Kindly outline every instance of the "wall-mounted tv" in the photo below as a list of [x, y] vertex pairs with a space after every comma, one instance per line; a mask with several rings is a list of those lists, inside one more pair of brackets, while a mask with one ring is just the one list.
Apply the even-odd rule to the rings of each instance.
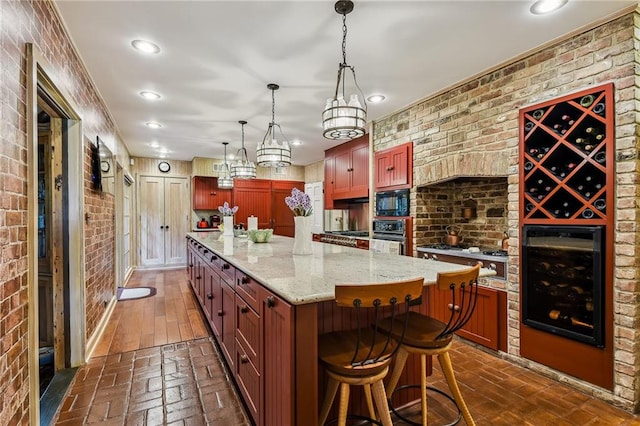
[[92, 188], [97, 191], [102, 191], [102, 181], [101, 158], [100, 153], [101, 145], [105, 145], [97, 135], [96, 145], [91, 144], [91, 162], [92, 184]]

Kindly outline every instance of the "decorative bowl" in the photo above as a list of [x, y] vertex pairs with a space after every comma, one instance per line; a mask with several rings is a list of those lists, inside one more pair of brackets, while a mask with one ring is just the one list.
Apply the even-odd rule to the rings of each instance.
[[255, 243], [264, 243], [268, 242], [273, 234], [273, 229], [259, 229], [257, 230], [248, 230], [247, 233], [248, 239]]

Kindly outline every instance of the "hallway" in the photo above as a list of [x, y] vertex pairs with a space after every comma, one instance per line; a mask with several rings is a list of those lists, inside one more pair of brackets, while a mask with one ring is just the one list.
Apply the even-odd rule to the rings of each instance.
[[[168, 271], [135, 271], [127, 287], [156, 287], [156, 295], [148, 298], [118, 302], [109, 324], [91, 360], [79, 370], [63, 403], [56, 425], [100, 424], [105, 425], [248, 425], [240, 402], [222, 367], [221, 361], [190, 287], [183, 269]], [[611, 425], [631, 426], [640, 424], [640, 418], [580, 392], [458, 341], [451, 355], [462, 392], [478, 425], [582, 426]], [[450, 408], [434, 395], [429, 402], [429, 421], [441, 425], [452, 418]], [[440, 389], [447, 389], [437, 364], [429, 383]], [[410, 407], [405, 413], [413, 419], [418, 419], [416, 407]]]

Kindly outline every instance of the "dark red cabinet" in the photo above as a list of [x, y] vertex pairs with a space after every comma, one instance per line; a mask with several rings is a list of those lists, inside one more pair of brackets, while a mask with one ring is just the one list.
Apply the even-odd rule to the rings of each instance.
[[219, 189], [217, 183], [217, 178], [213, 177], [194, 176], [193, 179], [193, 210], [218, 210], [218, 207], [224, 203], [225, 201], [231, 203], [231, 190], [227, 189]]
[[339, 200], [368, 197], [369, 181], [369, 135], [365, 134], [364, 136], [325, 151], [325, 201], [329, 196], [332, 203], [325, 203], [326, 205], [333, 206], [333, 200]]
[[413, 155], [412, 151], [413, 145], [412, 142], [384, 150], [376, 152], [374, 158], [374, 162], [375, 190], [390, 190], [407, 188], [411, 188], [412, 184], [413, 168]]

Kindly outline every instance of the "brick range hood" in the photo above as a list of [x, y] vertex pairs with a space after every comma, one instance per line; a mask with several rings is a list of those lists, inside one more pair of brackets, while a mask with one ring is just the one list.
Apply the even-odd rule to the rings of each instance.
[[415, 246], [439, 244], [443, 243], [447, 232], [447, 226], [457, 230], [463, 239], [463, 246], [475, 246], [485, 249], [499, 249], [501, 241], [508, 229], [508, 183], [506, 177], [458, 177], [458, 178], [416, 188], [415, 201], [415, 216], [416, 220], [415, 235]]

